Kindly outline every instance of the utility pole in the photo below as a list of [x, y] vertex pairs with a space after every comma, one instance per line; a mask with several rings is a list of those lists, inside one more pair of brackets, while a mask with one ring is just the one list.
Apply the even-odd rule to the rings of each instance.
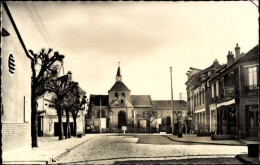
[[101, 97], [100, 99], [100, 132], [102, 135], [102, 131], [101, 124], [102, 126], [101, 119]]
[[[182, 108], [180, 111], [179, 119], [178, 123], [179, 121], [179, 127], [178, 138], [182, 138], [182, 126], [183, 128], [182, 123], [183, 125], [182, 120]], [[180, 105], [181, 105], [181, 95], [182, 95], [180, 91]], [[178, 113], [179, 113], [179, 112], [178, 111]], [[181, 107], [181, 106], [180, 106], [180, 107]]]
[[171, 100], [172, 114], [172, 133], [174, 136], [174, 111], [173, 98], [173, 93], [172, 80], [172, 68], [170, 65], [170, 70], [171, 84]]

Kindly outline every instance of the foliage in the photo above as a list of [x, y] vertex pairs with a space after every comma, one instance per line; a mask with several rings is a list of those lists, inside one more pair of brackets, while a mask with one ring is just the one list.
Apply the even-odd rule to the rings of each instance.
[[149, 122], [150, 134], [151, 132], [151, 124], [156, 118], [157, 120], [157, 115], [158, 115], [156, 111], [152, 110], [148, 111], [143, 111], [143, 113], [139, 114], [136, 115], [136, 118], [140, 120], [145, 120]]
[[60, 129], [59, 141], [60, 140], [64, 139], [63, 138], [62, 118], [63, 111], [65, 107], [64, 101], [68, 93], [74, 89], [78, 84], [79, 83], [70, 81], [68, 75], [63, 76], [58, 78], [49, 79], [45, 84], [45, 90], [49, 92], [53, 92], [54, 93], [56, 97], [53, 98], [53, 102], [55, 103], [58, 116], [58, 121]]

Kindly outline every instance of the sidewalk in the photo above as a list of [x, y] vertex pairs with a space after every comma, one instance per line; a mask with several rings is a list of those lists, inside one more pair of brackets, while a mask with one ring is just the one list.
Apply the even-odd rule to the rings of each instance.
[[[174, 135], [166, 135], [162, 135], [173, 141], [181, 142], [194, 143], [201, 144], [220, 145], [226, 145], [243, 146], [247, 146], [247, 144], [259, 144], [259, 143], [258, 139], [252, 140], [253, 139], [248, 139], [230, 140], [211, 140], [211, 137], [207, 136], [203, 137], [199, 137], [195, 134], [183, 134], [183, 136], [182, 138], [178, 138], [178, 136]], [[236, 158], [243, 162], [247, 164], [259, 164], [260, 157], [248, 157], [248, 154], [242, 154], [240, 155], [236, 155]]]
[[7, 152], [2, 154], [3, 164], [50, 164], [51, 162], [55, 162], [59, 157], [80, 145], [85, 142], [96, 136], [96, 134], [87, 134], [83, 136], [81, 137], [83, 138], [71, 137], [70, 139], [58, 140], [58, 137], [38, 137], [38, 146], [40, 147], [34, 148], [20, 148], [16, 150], [10, 151]]
[[177, 138], [179, 137], [175, 135], [165, 134], [167, 135], [162, 135], [164, 136], [171, 140], [179, 142], [196, 143], [204, 144], [221, 145], [229, 145], [242, 146], [246, 146], [246, 144], [237, 140], [211, 140], [211, 137], [209, 136], [198, 136], [195, 134], [183, 134], [183, 137], [181, 138]]

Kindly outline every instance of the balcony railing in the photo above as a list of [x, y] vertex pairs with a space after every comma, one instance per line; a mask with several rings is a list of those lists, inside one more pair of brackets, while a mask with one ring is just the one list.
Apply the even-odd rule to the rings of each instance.
[[258, 94], [259, 92], [259, 85], [250, 85], [248, 86], [244, 86], [244, 93], [247, 94], [251, 93], [254, 94]]

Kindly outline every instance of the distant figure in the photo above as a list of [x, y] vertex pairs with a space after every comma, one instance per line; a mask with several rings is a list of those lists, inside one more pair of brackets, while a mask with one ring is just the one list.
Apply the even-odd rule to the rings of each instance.
[[183, 129], [183, 133], [186, 134], [186, 128], [184, 124]]
[[192, 128], [188, 127], [187, 132], [189, 135], [191, 133], [191, 129]]

